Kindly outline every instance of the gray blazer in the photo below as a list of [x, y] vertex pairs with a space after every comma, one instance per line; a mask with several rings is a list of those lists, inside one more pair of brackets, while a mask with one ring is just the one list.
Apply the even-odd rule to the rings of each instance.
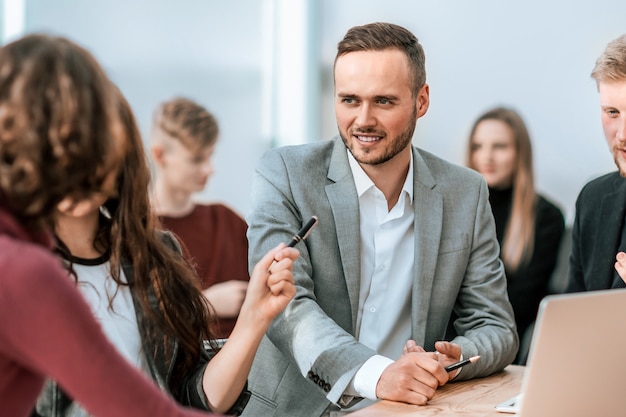
[[[251, 267], [270, 249], [280, 242], [287, 242], [310, 216], [317, 215], [320, 223], [304, 244], [298, 244], [301, 255], [294, 265], [297, 294], [282, 314], [275, 319], [258, 350], [249, 379], [252, 396], [243, 416], [320, 416], [331, 402], [337, 403], [354, 375], [364, 362], [376, 352], [358, 342], [354, 337], [360, 284], [360, 250], [358, 197], [343, 142], [337, 137], [330, 141], [274, 149], [265, 153], [254, 177], [252, 197], [253, 209], [247, 220]], [[457, 379], [467, 379], [491, 374], [511, 363], [517, 353], [518, 343], [512, 309], [507, 297], [506, 282], [485, 182], [480, 175], [468, 169], [454, 165], [414, 147], [414, 159], [415, 257], [406, 262], [415, 262], [415, 274], [412, 292], [412, 339], [432, 351], [437, 340], [451, 340], [461, 346], [464, 357], [480, 355], [482, 360], [462, 370]]]

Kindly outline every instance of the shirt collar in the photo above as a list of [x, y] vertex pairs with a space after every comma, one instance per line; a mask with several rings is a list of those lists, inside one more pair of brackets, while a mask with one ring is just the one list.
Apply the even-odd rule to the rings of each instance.
[[[366, 192], [375, 185], [362, 168], [353, 156], [349, 149], [346, 149], [348, 159], [353, 176], [357, 192], [359, 198]], [[402, 191], [407, 193], [412, 203], [413, 199], [413, 150], [411, 150], [411, 155], [409, 167], [402, 190]]]

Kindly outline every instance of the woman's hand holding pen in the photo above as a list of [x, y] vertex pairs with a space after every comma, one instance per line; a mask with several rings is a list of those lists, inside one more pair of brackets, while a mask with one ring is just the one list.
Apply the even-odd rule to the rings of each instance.
[[299, 256], [299, 250], [291, 248], [282, 243], [267, 253], [255, 266], [251, 275], [246, 296], [240, 315], [251, 319], [255, 321], [259, 320], [268, 327], [276, 315], [283, 311], [287, 305], [295, 295], [296, 290], [292, 271], [293, 263]]
[[[299, 250], [282, 243], [268, 252], [256, 264], [251, 274], [245, 298], [235, 326], [224, 346], [206, 366], [203, 378], [203, 387], [211, 409], [223, 412], [232, 406], [245, 384], [257, 350], [265, 333], [275, 317], [283, 311], [296, 294], [295, 283], [292, 270], [294, 261], [299, 257]], [[303, 240], [317, 222], [315, 217], [309, 220], [293, 239], [292, 245]], [[223, 408], [217, 408], [216, 404], [222, 404]]]
[[224, 412], [232, 406], [245, 385], [255, 354], [264, 334], [274, 318], [283, 310], [295, 295], [296, 291], [292, 271], [293, 263], [299, 256], [298, 250], [282, 243], [268, 252], [255, 266], [251, 274], [244, 302], [235, 326], [224, 346], [206, 366], [203, 379], [203, 387], [211, 409]]

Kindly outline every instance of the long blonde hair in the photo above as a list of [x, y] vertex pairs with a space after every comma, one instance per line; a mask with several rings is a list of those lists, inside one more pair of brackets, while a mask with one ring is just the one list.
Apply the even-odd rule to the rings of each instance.
[[469, 168], [476, 169], [472, 161], [472, 143], [476, 129], [480, 122], [487, 120], [497, 120], [503, 122], [512, 129], [516, 154], [516, 167], [512, 183], [513, 193], [511, 213], [505, 229], [504, 240], [502, 246], [502, 258], [507, 271], [515, 271], [521, 266], [529, 262], [533, 254], [535, 233], [535, 212], [537, 197], [534, 181], [532, 154], [532, 147], [528, 130], [523, 120], [517, 112], [509, 108], [501, 107], [496, 107], [484, 113], [474, 122], [469, 136], [466, 163]]

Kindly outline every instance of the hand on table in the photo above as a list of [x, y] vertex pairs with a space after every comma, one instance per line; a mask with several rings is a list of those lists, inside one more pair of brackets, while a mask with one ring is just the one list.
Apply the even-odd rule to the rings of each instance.
[[423, 348], [415, 345], [407, 349], [397, 361], [387, 367], [383, 372], [376, 386], [376, 394], [379, 399], [383, 399], [419, 405], [424, 405], [433, 397], [438, 387], [445, 384], [448, 380], [448, 375], [439, 361], [435, 352], [425, 352]]
[[[440, 362], [443, 367], [453, 364], [461, 360], [461, 349], [459, 345], [445, 341], [439, 341], [435, 343], [435, 347], [438, 361]], [[408, 340], [403, 349], [403, 355], [410, 352], [426, 352], [422, 347], [417, 345], [415, 341], [411, 340]], [[449, 380], [455, 377], [460, 371], [460, 369], [449, 372]]]

